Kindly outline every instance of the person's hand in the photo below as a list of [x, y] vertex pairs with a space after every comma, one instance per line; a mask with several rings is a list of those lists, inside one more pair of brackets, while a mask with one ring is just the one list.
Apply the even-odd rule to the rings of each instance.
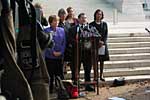
[[102, 47], [104, 43], [103, 41], [99, 41], [99, 47]]
[[57, 57], [61, 56], [61, 52], [58, 52], [54, 51], [53, 54], [56, 58]]

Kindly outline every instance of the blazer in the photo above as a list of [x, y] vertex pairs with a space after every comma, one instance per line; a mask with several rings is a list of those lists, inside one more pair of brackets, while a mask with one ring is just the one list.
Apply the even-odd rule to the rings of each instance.
[[[54, 32], [53, 36], [53, 40], [55, 45], [51, 48], [46, 48], [45, 51], [45, 57], [51, 59], [62, 59], [64, 57], [64, 53], [66, 45], [65, 34], [64, 29], [59, 27], [56, 27], [56, 32]], [[53, 54], [54, 51], [59, 52], [61, 52], [62, 55], [58, 57], [55, 57]], [[45, 29], [45, 32], [51, 32], [54, 30], [50, 27], [49, 27]]]
[[108, 34], [108, 28], [107, 23], [103, 21], [99, 24], [98, 24], [94, 21], [89, 24], [93, 26], [98, 30], [98, 31], [101, 36], [101, 41], [103, 41], [105, 46], [105, 55], [101, 56], [100, 54], [99, 59], [99, 60], [106, 61], [110, 60], [109, 56], [109, 52], [107, 44]]

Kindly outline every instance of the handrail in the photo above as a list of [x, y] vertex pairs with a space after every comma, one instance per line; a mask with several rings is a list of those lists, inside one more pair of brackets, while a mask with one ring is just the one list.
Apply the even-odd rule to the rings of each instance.
[[150, 30], [147, 28], [144, 29], [150, 34]]

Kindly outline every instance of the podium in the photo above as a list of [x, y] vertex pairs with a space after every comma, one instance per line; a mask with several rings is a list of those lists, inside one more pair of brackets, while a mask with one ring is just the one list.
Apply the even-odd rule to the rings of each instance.
[[[89, 27], [89, 24], [88, 26], [84, 27], [86, 28], [80, 29], [80, 33], [77, 33], [76, 36], [76, 56], [77, 56], [75, 60], [75, 68], [76, 66], [75, 74], [77, 81], [77, 83], [78, 87], [80, 84], [84, 85], [82, 84], [86, 85], [87, 84], [94, 85], [94, 88], [97, 84], [97, 95], [99, 95], [99, 82], [98, 77], [99, 79], [98, 63], [98, 49], [99, 41], [101, 36], [100, 35], [96, 29], [95, 27]], [[77, 66], [80, 66], [80, 62], [82, 62], [80, 60], [82, 57], [85, 50], [88, 51], [92, 52], [91, 53], [91, 57], [90, 57], [91, 62], [94, 72], [94, 80], [89, 82], [84, 82], [80, 83], [79, 81], [80, 75], [80, 70], [78, 69], [79, 67]], [[80, 93], [80, 88], [79, 91]]]

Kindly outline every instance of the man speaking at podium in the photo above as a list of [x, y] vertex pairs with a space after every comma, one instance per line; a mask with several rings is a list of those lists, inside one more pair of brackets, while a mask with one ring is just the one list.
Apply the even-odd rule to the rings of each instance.
[[[92, 54], [91, 50], [92, 46], [92, 42], [90, 40], [90, 34], [92, 38], [92, 35], [94, 34], [98, 34], [98, 31], [93, 27], [89, 26], [89, 24], [87, 22], [87, 18], [85, 14], [86, 13], [80, 13], [78, 16], [79, 24], [73, 27], [69, 30], [69, 41], [71, 42], [72, 46], [72, 52], [73, 50], [72, 57], [72, 65], [74, 65], [71, 70], [72, 72], [72, 80], [75, 85], [79, 79], [79, 75], [81, 64], [82, 62], [83, 64], [84, 72], [84, 76], [85, 82], [90, 82], [91, 80], [91, 75], [90, 77], [92, 65]], [[94, 91], [94, 89], [90, 84], [86, 84], [85, 86], [85, 90], [88, 91]], [[94, 33], [92, 34], [90, 33]]]

